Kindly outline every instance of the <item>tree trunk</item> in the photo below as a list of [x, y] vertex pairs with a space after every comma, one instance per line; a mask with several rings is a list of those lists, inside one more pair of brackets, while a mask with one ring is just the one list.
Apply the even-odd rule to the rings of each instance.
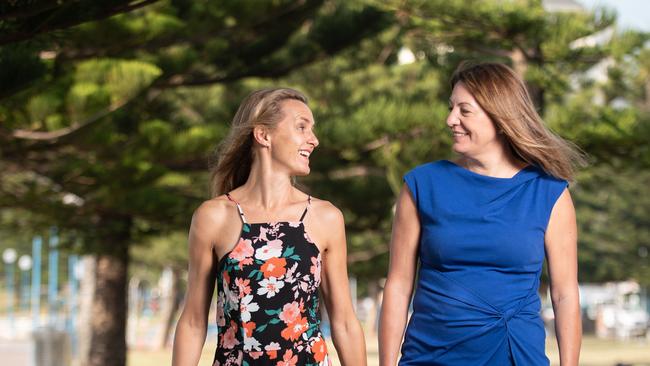
[[120, 257], [109, 255], [101, 255], [97, 256], [96, 287], [93, 302], [91, 326], [92, 330], [89, 360], [89, 366], [124, 366], [126, 362], [126, 300], [127, 270], [128, 256], [124, 250], [124, 255]]
[[[512, 64], [513, 70], [524, 80], [530, 61], [528, 57], [537, 58], [539, 54], [539, 50], [528, 50], [529, 55], [527, 56], [524, 52], [517, 48], [515, 48], [510, 53], [510, 57]], [[544, 90], [536, 84], [526, 83], [527, 88], [531, 98], [539, 114], [542, 115], [545, 106], [544, 103]]]
[[85, 255], [82, 260], [83, 275], [80, 280], [80, 300], [78, 326], [78, 355], [79, 365], [89, 365], [90, 343], [92, 331], [91, 323], [92, 315], [93, 299], [95, 291], [95, 277], [96, 261], [94, 256], [90, 255]]
[[125, 366], [127, 350], [126, 340], [127, 302], [127, 286], [129, 255], [128, 249], [131, 238], [131, 219], [127, 217], [110, 217], [103, 220], [99, 239], [102, 252], [96, 255], [96, 282], [93, 302], [91, 323], [92, 331], [88, 366]]
[[162, 328], [154, 345], [154, 349], [162, 349], [166, 347], [172, 328], [174, 324], [175, 317], [180, 305], [179, 293], [180, 291], [180, 270], [172, 267], [166, 267], [164, 271], [162, 285], [162, 297], [161, 312]]

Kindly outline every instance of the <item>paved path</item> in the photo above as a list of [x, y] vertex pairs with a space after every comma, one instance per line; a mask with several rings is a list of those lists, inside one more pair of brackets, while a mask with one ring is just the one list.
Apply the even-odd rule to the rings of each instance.
[[33, 343], [26, 340], [12, 340], [0, 339], [0, 364], [4, 365], [19, 366], [32, 366], [33, 362], [32, 358], [33, 352]]

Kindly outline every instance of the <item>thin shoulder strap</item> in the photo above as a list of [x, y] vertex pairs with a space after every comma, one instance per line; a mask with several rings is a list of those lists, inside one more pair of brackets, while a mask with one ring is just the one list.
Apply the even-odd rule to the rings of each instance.
[[302, 222], [304, 219], [310, 207], [311, 203], [311, 197], [309, 194], [308, 198], [308, 202], [306, 207], [301, 216], [299, 221]]
[[247, 224], [247, 220], [246, 219], [243, 211], [240, 205], [237, 201], [233, 199], [229, 193], [226, 193], [226, 197], [231, 201], [236, 204], [240, 217], [243, 223], [243, 224]]

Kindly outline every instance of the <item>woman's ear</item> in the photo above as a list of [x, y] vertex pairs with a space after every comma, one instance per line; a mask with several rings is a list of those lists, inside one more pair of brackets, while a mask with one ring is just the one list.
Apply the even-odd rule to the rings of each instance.
[[260, 125], [258, 125], [254, 127], [253, 132], [253, 136], [256, 142], [262, 146], [263, 147], [270, 147], [271, 140], [268, 128], [264, 126]]

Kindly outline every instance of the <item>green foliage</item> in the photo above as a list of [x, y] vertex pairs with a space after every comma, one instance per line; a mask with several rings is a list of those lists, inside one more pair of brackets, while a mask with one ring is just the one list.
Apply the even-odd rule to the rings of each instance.
[[[336, 53], [358, 40], [386, 26], [388, 18], [376, 9], [358, 5], [347, 7], [340, 3], [307, 2], [283, 1], [245, 2], [200, 2], [166, 1], [111, 17], [102, 17], [97, 13], [108, 9], [98, 4], [92, 10], [86, 2], [68, 17], [80, 16], [78, 25], [62, 33], [39, 36], [37, 41], [0, 46], [6, 70], [23, 71], [19, 66], [34, 68], [34, 82], [20, 92], [10, 93], [0, 108], [0, 121], [8, 130], [0, 136], [5, 145], [3, 149], [4, 182], [0, 205], [38, 209], [39, 213], [64, 230], [73, 230], [81, 236], [82, 251], [118, 253], [121, 246], [146, 241], [147, 237], [159, 237], [187, 227], [192, 210], [207, 196], [207, 155], [224, 135], [240, 100], [249, 91], [236, 80], [257, 76], [281, 76], [313, 61]], [[1, 24], [19, 40], [21, 25], [18, 19]], [[59, 20], [68, 4], [63, 4], [59, 10], [52, 4], [53, 21]], [[96, 16], [101, 20], [83, 23], [85, 16]], [[48, 13], [48, 9], [29, 8], [32, 13]], [[16, 74], [6, 72], [7, 78]]]
[[650, 258], [648, 258], [648, 244], [647, 240], [650, 236], [650, 228], [647, 221], [650, 216], [650, 201], [647, 191], [647, 185], [650, 175], [647, 169], [641, 171], [627, 166], [622, 161], [617, 164], [596, 166], [584, 174], [584, 178], [574, 191], [575, 202], [578, 209], [580, 228], [580, 279], [592, 282], [635, 279], [646, 286], [650, 285]]
[[0, 47], [0, 84], [3, 90], [0, 93], [0, 98], [23, 89], [44, 76], [46, 68], [38, 56], [38, 45], [16, 44], [3, 47]]
[[[405, 172], [423, 162], [450, 157], [450, 139], [445, 126], [450, 74], [461, 59], [498, 60], [511, 64], [526, 80], [545, 120], [553, 129], [582, 147], [590, 156], [593, 164], [581, 173], [579, 183], [573, 188], [581, 231], [580, 254], [582, 280], [596, 281], [627, 278], [647, 278], [647, 265], [640, 256], [647, 239], [648, 202], [642, 199], [650, 158], [647, 142], [650, 136], [650, 67], [646, 33], [615, 30], [616, 14], [606, 10], [590, 13], [548, 13], [538, 1], [352, 1], [308, 1], [218, 2], [163, 1], [150, 6], [66, 29], [65, 35], [39, 35], [31, 42], [3, 44], [0, 48], [0, 80], [6, 92], [0, 110], [2, 153], [0, 205], [37, 211], [42, 220], [79, 233], [85, 250], [100, 252], [120, 233], [130, 245], [138, 263], [184, 263], [185, 233], [193, 209], [207, 196], [206, 157], [225, 134], [239, 102], [252, 89], [272, 85], [288, 85], [306, 92], [315, 115], [320, 146], [314, 155], [312, 174], [299, 182], [311, 192], [338, 205], [346, 215], [352, 272], [365, 279], [385, 276], [393, 204]], [[46, 139], [10, 137], [17, 130], [35, 133], [63, 133], [60, 137]], [[414, 63], [402, 64], [398, 53], [405, 48], [413, 52]], [[595, 65], [605, 70], [603, 79], [590, 78]], [[63, 199], [72, 193], [84, 202], [77, 206]], [[2, 23], [6, 30], [17, 31], [18, 24]]]

